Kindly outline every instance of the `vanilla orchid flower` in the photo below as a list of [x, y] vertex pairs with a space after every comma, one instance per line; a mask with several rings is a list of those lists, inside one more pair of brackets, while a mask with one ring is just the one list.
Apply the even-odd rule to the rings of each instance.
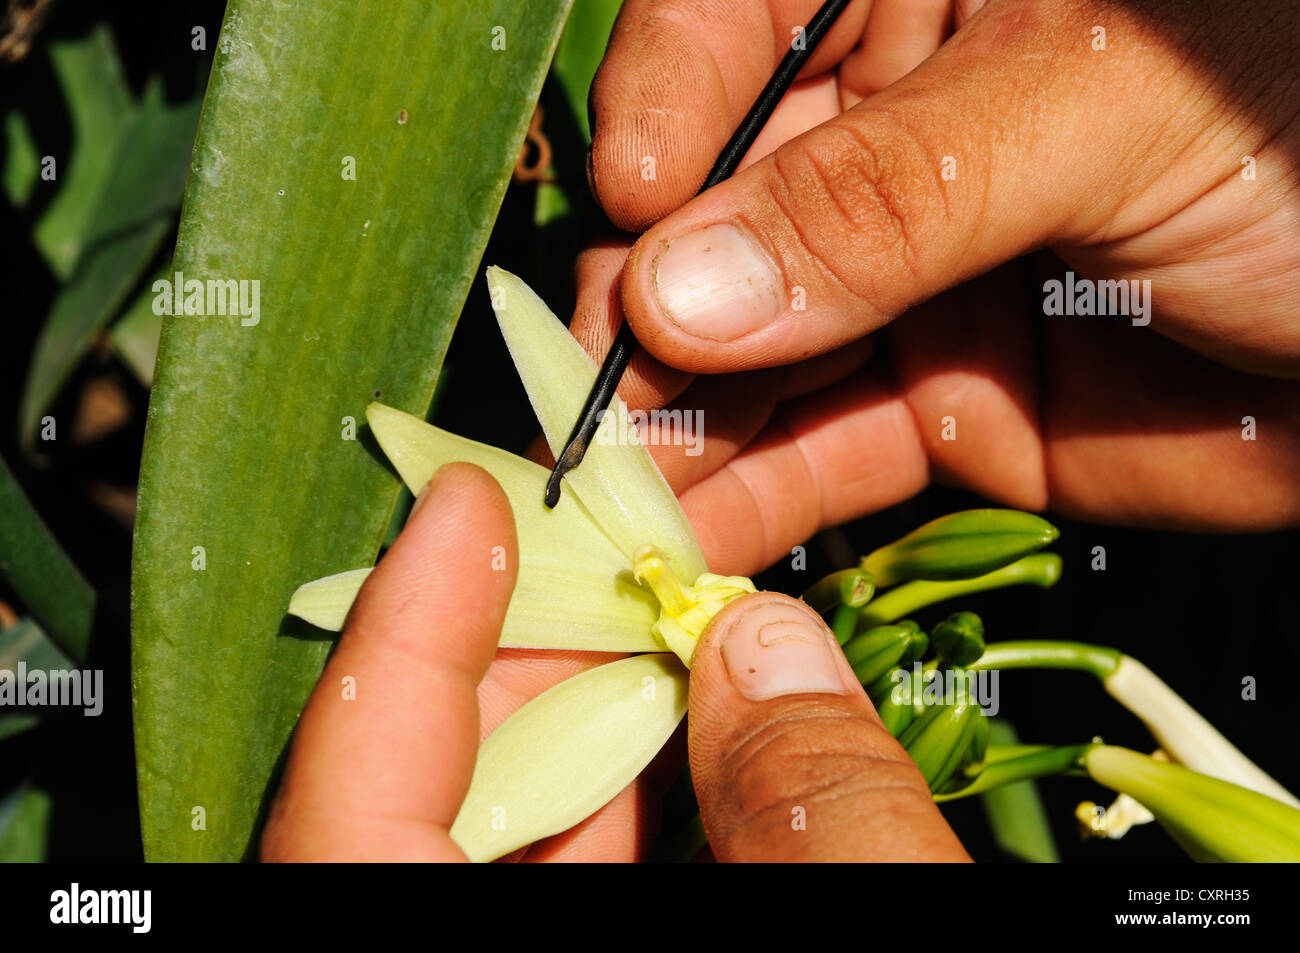
[[[506, 492], [514, 514], [519, 550], [518, 577], [500, 636], [501, 646], [640, 653], [577, 675], [528, 702], [493, 732], [479, 749], [473, 781], [450, 834], [473, 860], [490, 860], [578, 823], [607, 803], [639, 774], [669, 738], [686, 711], [687, 668], [698, 637], [715, 614], [730, 601], [755, 589], [750, 579], [710, 574], [697, 540], [673, 492], [627, 422], [626, 406], [615, 396], [580, 467], [566, 475], [566, 488], [554, 510], [542, 503], [548, 470], [514, 454], [453, 435], [394, 408], [372, 403], [365, 412], [375, 438], [411, 492], [418, 493], [442, 464], [468, 461], [489, 471]], [[513, 359], [553, 453], [560, 450], [598, 372], [597, 365], [535, 293], [517, 277], [496, 267], [486, 271], [492, 304]], [[304, 584], [292, 596], [288, 612], [320, 627], [338, 631], [370, 569], [361, 567]], [[466, 554], [466, 558], [493, 559], [494, 553]]]

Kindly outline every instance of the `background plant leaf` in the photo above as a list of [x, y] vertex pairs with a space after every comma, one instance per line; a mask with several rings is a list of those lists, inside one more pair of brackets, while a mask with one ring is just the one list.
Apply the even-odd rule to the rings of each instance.
[[566, 315], [572, 311], [575, 296], [569, 280], [573, 262], [594, 225], [604, 217], [592, 198], [586, 178], [586, 155], [591, 136], [587, 107], [590, 87], [623, 0], [582, 0], [574, 5], [555, 54], [551, 76], [543, 95], [544, 114], [543, 129], [554, 153], [548, 178], [538, 185], [535, 206], [537, 273], [536, 289], [558, 315]]
[[[95, 610], [95, 592], [61, 547], [33, 507], [5, 462], [0, 458], [0, 572], [26, 606], [28, 611], [73, 660], [85, 662]], [[5, 654], [0, 640], [0, 657]]]
[[[38, 670], [68, 670], [76, 668], [75, 663], [57, 647], [44, 631], [32, 619], [22, 619], [16, 624], [0, 630], [0, 671], [8, 670], [17, 676], [19, 661], [25, 663], [27, 671]], [[0, 740], [13, 736], [34, 727], [41, 720], [36, 712], [23, 710], [7, 712], [0, 708]]]
[[46, 859], [50, 818], [53, 810], [53, 801], [49, 794], [27, 781], [0, 798], [0, 863], [21, 863], [40, 862]]
[[[1035, 781], [1025, 780], [997, 788], [979, 796], [997, 845], [1013, 857], [1033, 863], [1059, 863], [1060, 859], [1047, 814]], [[990, 745], [1013, 745], [1019, 743], [1019, 737], [1013, 726], [1004, 719], [992, 719], [990, 726]]]
[[162, 316], [155, 313], [153, 307], [156, 295], [152, 288], [155, 281], [168, 279], [172, 276], [168, 267], [154, 274], [112, 327], [109, 336], [113, 346], [141, 383], [148, 388], [152, 383], [162, 325]]
[[93, 342], [95, 334], [109, 322], [155, 256], [171, 230], [184, 187], [200, 104], [198, 100], [171, 107], [164, 102], [161, 86], [155, 83], [147, 90], [141, 105], [123, 127], [111, 167], [84, 227], [83, 242], [75, 268], [55, 300], [42, 328], [29, 370], [20, 412], [20, 431], [25, 442], [32, 442], [42, 414]]
[[66, 163], [56, 165], [56, 181], [61, 184], [54, 198], [36, 226], [32, 238], [59, 279], [69, 278], [87, 240], [89, 222], [94, 216], [105, 184], [111, 176], [118, 148], [135, 108], [109, 28], [101, 24], [81, 39], [60, 41], [50, 45], [49, 54], [53, 70], [67, 103], [72, 130], [71, 154]]
[[[284, 616], [289, 596], [300, 582], [373, 561], [397, 496], [398, 482], [365, 441], [343, 439], [346, 416], [358, 421], [372, 398], [421, 415], [429, 402], [448, 340], [480, 260], [568, 7], [563, 1], [443, 0], [436, 4], [382, 0], [320, 0], [312, 4], [232, 0], [227, 9], [195, 149], [174, 266], [191, 277], [260, 280], [261, 323], [246, 328], [237, 317], [165, 317], [142, 465], [133, 567], [133, 676], [137, 763], [145, 855], [154, 860], [235, 860], [249, 854], [274, 767], [332, 644]], [[355, 182], [341, 177], [345, 156], [356, 159]], [[194, 830], [194, 807], [205, 810], [206, 830]], [[204, 547], [205, 569], [195, 570], [195, 547]]]
[[10, 204], [18, 208], [25, 207], [37, 182], [39, 175], [40, 160], [30, 127], [22, 113], [15, 109], [6, 114], [4, 122], [5, 152], [3, 171], [3, 187]]

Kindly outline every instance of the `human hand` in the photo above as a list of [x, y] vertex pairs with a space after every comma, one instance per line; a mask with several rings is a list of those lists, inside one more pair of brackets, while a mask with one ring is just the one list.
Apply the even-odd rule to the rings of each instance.
[[[479, 741], [526, 701], [566, 678], [618, 656], [600, 653], [540, 652], [496, 647], [518, 566], [514, 521], [505, 494], [487, 472], [465, 463], [439, 468], [395, 542], [362, 588], [344, 631], [299, 722], [284, 776], [262, 839], [262, 858], [281, 861], [449, 861], [466, 859], [448, 834], [469, 784]], [[570, 830], [527, 848], [522, 860], [630, 860], [645, 854], [673, 753], [666, 748], [665, 765], [654, 765], [601, 811]], [[493, 568], [492, 551], [504, 546], [504, 571]], [[351, 701], [343, 694], [345, 684], [354, 687]]]
[[[284, 861], [459, 861], [466, 857], [448, 834], [469, 785], [479, 740], [523, 702], [580, 670], [611, 659], [595, 653], [525, 653], [495, 648], [515, 579], [516, 549], [513, 520], [505, 494], [483, 470], [457, 463], [438, 470], [398, 539], [362, 588], [340, 642], [304, 712], [262, 842], [263, 859]], [[801, 602], [764, 592], [728, 608], [701, 641], [691, 686], [691, 750], [702, 813], [724, 859], [961, 859], [966, 856], [931, 799], [919, 772], [883, 726], [824, 623]], [[654, 833], [659, 799], [681, 757], [671, 746], [640, 778], [590, 819], [511, 858], [531, 860], [631, 860], [644, 858]], [[489, 555], [496, 546], [506, 547], [506, 571], [493, 570]], [[775, 824], [774, 799], [789, 799], [784, 824]], [[802, 824], [791, 827], [787, 819], [794, 807], [802, 811]]]
[[703, 633], [691, 662], [688, 727], [691, 776], [713, 856], [721, 861], [964, 861], [970, 859], [940, 812], [917, 766], [884, 726], [826, 624], [807, 604], [778, 593], [760, 592], [740, 598], [723, 609]]
[[[714, 544], [721, 571], [753, 571], [815, 530], [910, 496], [933, 477], [963, 484], [1011, 506], [1046, 507], [1096, 520], [1242, 531], [1294, 525], [1300, 518], [1300, 388], [1286, 378], [1300, 377], [1300, 324], [1293, 317], [1299, 261], [1295, 110], [1286, 88], [1297, 53], [1297, 6], [1279, 1], [1233, 6], [1135, 3], [994, 2], [967, 23], [973, 3], [854, 3], [827, 37], [739, 174], [695, 200], [689, 198], [814, 1], [699, 7], [670, 0], [628, 0], [593, 88], [592, 188], [616, 224], [634, 230], [656, 223], [635, 245], [620, 276], [624, 247], [607, 241], [581, 262], [574, 332], [594, 354], [603, 355], [622, 307], [648, 352], [635, 360], [622, 393], [632, 406], [702, 410], [709, 429], [702, 456], [684, 460], [680, 447], [652, 449], [704, 538], [710, 513], [752, 532]], [[1156, 313], [1149, 328], [1082, 317], [1042, 317], [1042, 298], [1024, 301], [1023, 278], [995, 265], [1046, 244], [1089, 279], [1151, 280]], [[710, 289], [686, 272], [720, 255], [738, 226], [744, 231], [722, 286]], [[854, 374], [871, 349], [869, 333], [910, 309], [890, 330], [891, 366]], [[1244, 416], [1269, 423], [1254, 441], [1241, 440]], [[729, 384], [673, 370], [746, 373]], [[768, 277], [743, 275], [745, 263], [774, 267]], [[957, 421], [957, 440], [941, 439], [942, 419]], [[657, 157], [654, 180], [642, 178], [643, 156]], [[1242, 156], [1252, 157], [1258, 178], [1243, 179]], [[991, 273], [918, 306], [921, 301], [991, 269]], [[1106, 28], [1106, 50], [1093, 49], [1097, 24]], [[963, 26], [943, 44], [949, 13]], [[947, 155], [955, 160], [955, 179], [942, 177]]]

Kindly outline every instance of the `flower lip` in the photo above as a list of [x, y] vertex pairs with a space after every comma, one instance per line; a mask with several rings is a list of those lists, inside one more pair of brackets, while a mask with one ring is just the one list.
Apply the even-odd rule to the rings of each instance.
[[685, 586], [664, 555], [655, 546], [643, 545], [635, 550], [634, 573], [638, 581], [649, 588], [660, 602], [660, 617], [650, 631], [689, 668], [698, 639], [717, 613], [734, 599], [757, 590], [747, 577], [719, 575], [707, 572], [700, 574], [692, 585]]

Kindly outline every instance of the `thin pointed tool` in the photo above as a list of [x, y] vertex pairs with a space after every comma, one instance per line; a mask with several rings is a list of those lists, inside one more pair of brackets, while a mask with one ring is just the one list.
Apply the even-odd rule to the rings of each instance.
[[[792, 44], [746, 116], [728, 142], [699, 190], [703, 192], [727, 178], [733, 173], [778, 104], [808, 59], [851, 0], [827, 0]], [[545, 505], [552, 509], [559, 501], [563, 476], [581, 462], [599, 425], [602, 413], [610, 405], [619, 383], [637, 346], [637, 341], [626, 322], [620, 329], [602, 365], [573, 430], [548, 479], [545, 494]]]

